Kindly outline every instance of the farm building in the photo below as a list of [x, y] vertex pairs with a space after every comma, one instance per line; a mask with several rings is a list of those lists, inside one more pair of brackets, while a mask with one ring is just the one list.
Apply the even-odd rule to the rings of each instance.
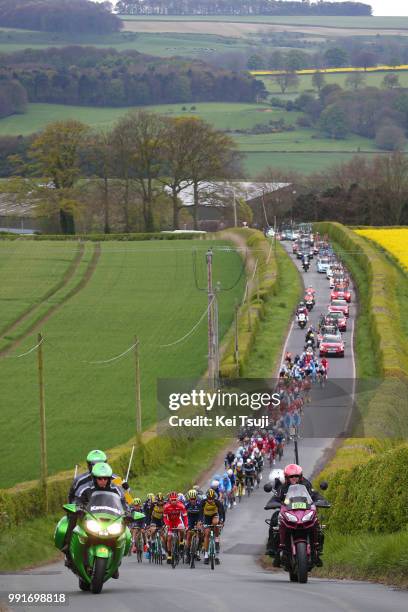
[[[291, 208], [294, 192], [290, 183], [271, 183], [232, 181], [216, 182], [200, 182], [198, 190], [199, 207], [198, 212], [198, 225], [200, 229], [216, 230], [231, 225], [238, 225], [239, 215], [237, 211], [240, 201], [244, 201], [252, 210], [253, 217], [251, 225], [260, 228], [273, 225], [275, 215], [279, 215]], [[194, 189], [192, 185], [188, 184], [180, 191], [179, 198], [182, 204], [187, 208], [194, 205]]]
[[0, 232], [4, 232], [20, 234], [49, 233], [57, 230], [54, 226], [53, 222], [49, 219], [44, 217], [39, 217], [36, 213], [36, 205], [32, 203], [19, 203], [13, 202], [11, 194], [4, 194], [0, 196]]

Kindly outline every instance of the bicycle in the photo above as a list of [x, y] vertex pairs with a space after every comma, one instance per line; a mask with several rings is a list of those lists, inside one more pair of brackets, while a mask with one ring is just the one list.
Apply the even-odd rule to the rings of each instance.
[[189, 564], [191, 569], [195, 569], [195, 563], [196, 557], [198, 553], [200, 544], [200, 539], [201, 530], [197, 527], [195, 527], [189, 531], [193, 532], [192, 533], [189, 552], [190, 556], [190, 562]]
[[245, 486], [247, 493], [248, 497], [250, 497], [252, 491], [254, 486], [253, 481], [253, 477], [251, 476], [247, 476], [245, 482]]
[[137, 559], [138, 563], [141, 563], [143, 558], [144, 544], [144, 542], [142, 530], [139, 529], [136, 538], [134, 542], [134, 546], [137, 557]]
[[[215, 538], [215, 528], [217, 527], [219, 531], [218, 533], [220, 534], [223, 525], [218, 525], [216, 526], [211, 526], [210, 531], [208, 549], [208, 553], [209, 563], [211, 570], [215, 570], [216, 560], [216, 554], [217, 554]], [[218, 563], [219, 565], [219, 560]]]
[[[184, 563], [184, 543], [181, 543], [179, 539], [179, 533], [181, 530], [177, 528], [173, 529], [172, 528], [171, 549], [171, 564], [173, 569], [180, 563], [180, 559]], [[182, 545], [182, 550], [180, 549]]]
[[243, 482], [241, 481], [239, 481], [237, 487], [237, 494], [239, 503], [241, 502], [241, 498], [244, 496], [245, 492], [245, 487]]
[[161, 565], [163, 561], [162, 554], [162, 542], [160, 532], [157, 530], [151, 546], [150, 563], [159, 564]]

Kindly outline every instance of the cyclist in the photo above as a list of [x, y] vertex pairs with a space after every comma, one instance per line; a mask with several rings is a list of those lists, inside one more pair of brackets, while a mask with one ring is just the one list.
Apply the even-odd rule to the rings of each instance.
[[255, 466], [253, 462], [249, 457], [244, 465], [245, 482], [245, 486], [248, 490], [249, 487], [252, 490], [254, 486], [255, 476], [256, 478], [256, 473]]
[[145, 520], [146, 526], [150, 526], [151, 520], [151, 516], [154, 505], [155, 500], [155, 496], [154, 493], [149, 493], [143, 505], [143, 507], [142, 511], [145, 515]]
[[236, 460], [235, 454], [231, 451], [228, 451], [224, 461], [225, 468], [230, 468], [235, 464]]
[[184, 504], [179, 500], [177, 492], [173, 491], [168, 495], [168, 502], [164, 504], [163, 511], [163, 520], [167, 528], [167, 563], [171, 564], [172, 558], [172, 540], [173, 530], [178, 530], [179, 543], [181, 544], [184, 539], [184, 532], [188, 527], [187, 513]]
[[[218, 555], [220, 547], [219, 546], [219, 524], [223, 523], [225, 518], [224, 507], [218, 498], [217, 500], [216, 492], [210, 488], [207, 492], [205, 500], [203, 502], [202, 513], [204, 528], [204, 547], [205, 553], [204, 564], [209, 564], [208, 550], [210, 531], [212, 527], [215, 527], [215, 541], [216, 555]], [[215, 563], [218, 564], [220, 563], [218, 556], [216, 556]]]
[[233, 505], [236, 505], [236, 499], [235, 501], [237, 487], [236, 486], [236, 476], [233, 469], [231, 468], [227, 470], [227, 474], [229, 478], [231, 485], [231, 494], [230, 498]]
[[[130, 529], [132, 534], [132, 552], [137, 554], [137, 542], [138, 536], [141, 531], [142, 535], [142, 541], [143, 545], [147, 545], [147, 541], [145, 533], [146, 520], [145, 516], [136, 520], [132, 520], [130, 525]], [[143, 514], [142, 500], [139, 498], [134, 498], [132, 504], [130, 505], [130, 509], [132, 512], [135, 511]]]
[[163, 494], [160, 492], [156, 495], [151, 512], [150, 529], [150, 539], [153, 540], [155, 536], [157, 530], [161, 531], [160, 536], [162, 543], [162, 549], [165, 550], [165, 545], [164, 536], [162, 530], [164, 523], [163, 518], [164, 506], [165, 502]]
[[[190, 551], [192, 535], [192, 530], [201, 526], [202, 522], [202, 502], [198, 498], [197, 491], [194, 489], [190, 489], [187, 494], [187, 501], [185, 505], [187, 513], [188, 523], [188, 527], [186, 539], [186, 562], [189, 563], [190, 561]], [[199, 555], [199, 547], [196, 552], [197, 556]]]
[[227, 472], [225, 472], [220, 483], [220, 485], [222, 489], [224, 505], [231, 507], [232, 503], [232, 487], [231, 483], [230, 478]]

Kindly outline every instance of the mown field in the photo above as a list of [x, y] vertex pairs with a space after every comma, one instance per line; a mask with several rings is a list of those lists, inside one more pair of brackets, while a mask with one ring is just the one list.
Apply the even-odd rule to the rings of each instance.
[[[226, 289], [237, 281], [242, 270], [241, 259], [235, 251], [225, 250], [225, 243], [204, 241], [148, 242], [140, 243], [104, 243], [93, 272], [80, 290], [56, 310], [40, 327], [44, 335], [44, 359], [48, 449], [50, 473], [69, 468], [92, 447], [108, 448], [128, 440], [135, 432], [134, 359], [131, 353], [119, 360], [104, 364], [93, 364], [119, 355], [133, 344], [135, 334], [139, 335], [142, 383], [143, 427], [151, 426], [156, 420], [156, 381], [158, 377], [197, 377], [206, 370], [207, 334], [205, 320], [187, 340], [170, 347], [161, 346], [180, 339], [192, 328], [206, 309], [206, 293], [197, 289], [193, 271], [193, 250], [197, 249], [199, 287], [205, 287], [205, 252], [211, 244], [214, 248], [214, 277]], [[15, 358], [36, 344], [37, 333], [32, 331], [8, 354], [0, 355], [2, 410], [0, 414], [1, 445], [0, 462], [8, 467], [0, 474], [0, 487], [7, 487], [16, 482], [37, 478], [39, 473], [39, 420], [36, 353]], [[45, 287], [35, 293], [30, 288], [35, 267], [50, 275], [49, 287], [55, 280], [56, 261], [62, 260], [60, 272], [75, 255], [77, 247], [73, 242], [57, 243], [51, 242], [29, 243], [30, 249], [26, 249], [26, 243], [3, 242], [2, 247], [2, 262], [7, 255], [10, 262], [0, 268], [1, 303], [6, 304], [13, 299], [17, 314], [28, 301], [35, 307]], [[221, 292], [219, 301], [220, 333], [224, 334], [231, 322], [235, 299], [241, 295], [244, 281], [242, 277], [233, 290]], [[15, 265], [19, 276], [8, 294], [6, 285]], [[92, 255], [89, 251], [88, 263], [81, 275], [86, 275]], [[87, 242], [91, 252], [96, 246]]]

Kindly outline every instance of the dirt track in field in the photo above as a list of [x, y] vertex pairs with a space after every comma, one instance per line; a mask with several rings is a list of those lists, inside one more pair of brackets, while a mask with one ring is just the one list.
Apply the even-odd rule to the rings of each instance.
[[408, 36], [408, 30], [404, 29], [358, 28], [353, 29], [342, 27], [311, 26], [276, 24], [248, 23], [236, 22], [194, 21], [160, 21], [155, 19], [151, 21], [143, 20], [139, 21], [135, 20], [124, 21], [123, 31], [151, 33], [174, 33], [207, 34], [235, 37], [243, 37], [258, 32], [300, 32], [305, 34], [325, 37], [330, 36], [336, 37], [341, 36], [374, 36], [378, 34], [390, 36]]

